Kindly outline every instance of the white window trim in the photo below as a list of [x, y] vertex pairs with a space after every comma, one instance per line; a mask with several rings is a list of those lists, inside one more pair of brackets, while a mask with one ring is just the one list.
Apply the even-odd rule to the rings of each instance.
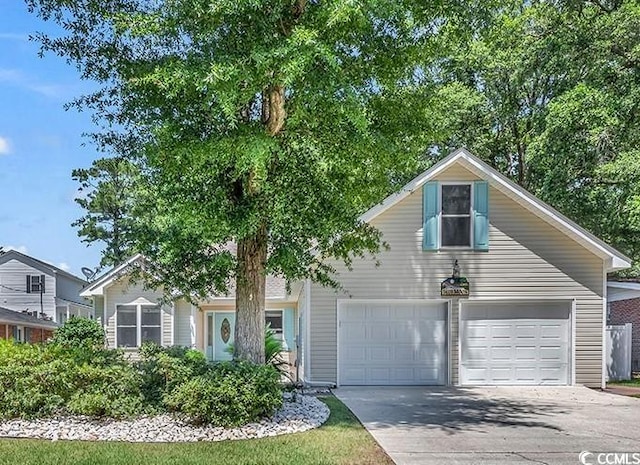
[[121, 347], [125, 350], [136, 350], [141, 347], [142, 330], [141, 319], [142, 312], [141, 309], [145, 306], [150, 307], [157, 306], [160, 311], [160, 345], [164, 346], [163, 342], [164, 326], [163, 309], [162, 305], [151, 303], [115, 303], [114, 326], [114, 344], [115, 348], [120, 348], [118, 344], [118, 306], [136, 306], [136, 347]]
[[284, 321], [284, 309], [265, 309], [265, 327], [267, 323], [266, 320], [266, 313], [269, 312], [276, 312], [280, 313], [280, 317], [282, 322], [282, 326], [279, 331], [272, 329], [277, 337], [279, 334], [283, 342], [285, 340], [284, 333], [285, 322]]
[[[444, 181], [438, 183], [438, 235], [437, 239], [438, 243], [438, 250], [473, 250], [474, 244], [474, 239], [473, 235], [474, 229], [474, 219], [473, 215], [475, 198], [474, 197], [474, 183], [471, 181]], [[443, 229], [442, 222], [443, 215], [442, 211], [443, 209], [442, 194], [443, 186], [449, 186], [452, 185], [466, 185], [470, 186], [470, 205], [469, 216], [470, 220], [469, 233], [469, 246], [442, 246], [442, 240]], [[466, 215], [446, 215], [453, 217], [457, 216], [462, 217], [466, 217]]]

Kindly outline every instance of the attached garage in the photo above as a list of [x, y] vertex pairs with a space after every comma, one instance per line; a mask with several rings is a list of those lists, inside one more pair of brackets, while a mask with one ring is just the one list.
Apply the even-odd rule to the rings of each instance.
[[469, 301], [461, 304], [460, 317], [460, 383], [464, 385], [567, 385], [572, 383], [571, 315], [572, 301], [547, 301], [475, 302]]
[[368, 301], [338, 300], [338, 385], [442, 385], [447, 383], [448, 375], [447, 350], [447, 303], [440, 301]]

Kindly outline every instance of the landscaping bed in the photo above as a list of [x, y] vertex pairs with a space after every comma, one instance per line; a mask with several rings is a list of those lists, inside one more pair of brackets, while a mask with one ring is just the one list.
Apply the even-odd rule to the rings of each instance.
[[315, 397], [286, 393], [282, 408], [271, 417], [239, 427], [231, 428], [209, 425], [194, 425], [176, 415], [165, 414], [154, 416], [146, 416], [125, 420], [105, 419], [83, 416], [77, 416], [29, 420], [17, 419], [0, 422], [0, 437], [33, 438], [52, 440], [118, 441], [131, 442], [178, 442], [217, 441], [259, 438], [306, 431], [318, 427], [326, 421], [329, 415], [329, 408]]
[[184, 465], [278, 465], [282, 464], [315, 465], [393, 465], [391, 460], [347, 408], [332, 395], [321, 399], [331, 410], [330, 418], [320, 427], [302, 433], [248, 440], [166, 444], [156, 443], [49, 441], [30, 439], [0, 439], [0, 464], [40, 465], [45, 464], [108, 465], [129, 465], [133, 463], [147, 463], [157, 465], [179, 464]]
[[[283, 375], [274, 364], [254, 364], [244, 361], [210, 363], [200, 351], [182, 347], [160, 347], [154, 344], [145, 344], [139, 349], [137, 360], [131, 361], [122, 350], [104, 349], [104, 333], [99, 324], [90, 320], [72, 319], [56, 332], [52, 342], [45, 344], [16, 344], [11, 341], [0, 340], [0, 436], [26, 438], [144, 442], [184, 442], [255, 438], [308, 430], [322, 424], [329, 415], [328, 408], [315, 398], [302, 395], [296, 391], [286, 391], [281, 381]], [[266, 342], [273, 336], [267, 333]]]

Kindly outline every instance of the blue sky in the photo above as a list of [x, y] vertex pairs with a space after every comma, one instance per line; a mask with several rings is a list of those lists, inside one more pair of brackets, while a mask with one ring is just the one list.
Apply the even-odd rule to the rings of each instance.
[[86, 247], [70, 224], [84, 212], [74, 201], [78, 186], [71, 178], [71, 169], [89, 166], [100, 154], [81, 134], [95, 129], [89, 114], [63, 109], [65, 103], [93, 88], [95, 84], [80, 80], [78, 72], [61, 58], [53, 55], [38, 58], [38, 44], [28, 40], [29, 35], [39, 31], [57, 35], [60, 31], [55, 25], [43, 22], [33, 14], [29, 14], [23, 2], [18, 0], [0, 0], [0, 246], [16, 249], [81, 276], [80, 267], [97, 267], [100, 257], [100, 246]]

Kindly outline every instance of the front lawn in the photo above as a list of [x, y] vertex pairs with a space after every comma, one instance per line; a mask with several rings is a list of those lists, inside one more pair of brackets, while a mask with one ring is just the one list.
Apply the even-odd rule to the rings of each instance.
[[335, 464], [389, 465], [393, 463], [346, 407], [332, 395], [322, 399], [330, 408], [331, 414], [325, 425], [318, 429], [307, 432], [263, 439], [188, 444], [141, 444], [94, 442], [80, 442], [0, 439], [0, 464], [80, 464], [91, 465], [114, 464], [128, 465], [138, 463], [165, 465], [174, 464], [184, 465], [193, 464], [219, 465], [278, 464], [312, 465]]

